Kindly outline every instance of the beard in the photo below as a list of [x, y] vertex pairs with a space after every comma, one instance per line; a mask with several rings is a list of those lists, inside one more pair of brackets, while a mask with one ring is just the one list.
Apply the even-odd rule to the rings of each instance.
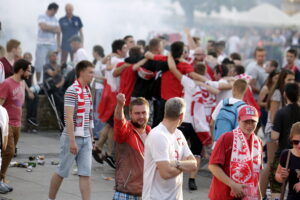
[[30, 77], [28, 76], [21, 75], [21, 80], [26, 80]]
[[141, 124], [136, 121], [132, 121], [130, 122], [134, 125], [133, 126], [140, 129], [141, 128], [145, 128], [147, 123], [147, 120], [145, 120], [145, 122]]

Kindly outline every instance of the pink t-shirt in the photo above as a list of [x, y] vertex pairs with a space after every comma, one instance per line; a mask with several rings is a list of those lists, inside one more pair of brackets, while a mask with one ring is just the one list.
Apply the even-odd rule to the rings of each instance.
[[22, 110], [22, 106], [24, 102], [25, 94], [25, 86], [24, 81], [20, 82], [15, 81], [13, 78], [9, 77], [4, 82], [0, 84], [0, 98], [5, 100], [3, 107], [7, 110], [9, 118], [9, 124], [10, 126], [21, 127]]

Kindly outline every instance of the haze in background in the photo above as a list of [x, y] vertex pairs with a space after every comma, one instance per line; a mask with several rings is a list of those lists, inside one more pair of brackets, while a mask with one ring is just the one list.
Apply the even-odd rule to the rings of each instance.
[[[139, 39], [146, 39], [150, 31], [158, 30], [163, 31], [170, 30], [162, 19], [169, 13], [164, 9], [164, 2], [157, 0], [84, 0], [59, 0], [55, 1], [51, 0], [0, 0], [0, 20], [2, 23], [2, 31], [0, 31], [0, 45], [5, 46], [7, 40], [13, 38], [21, 41], [23, 52], [28, 51], [35, 55], [36, 42], [38, 25], [37, 24], [37, 19], [39, 15], [45, 13], [49, 3], [56, 2], [60, 6], [56, 17], [59, 18], [65, 15], [65, 3], [72, 3], [74, 6], [74, 14], [80, 16], [83, 22], [84, 40], [84, 48], [91, 54], [92, 45], [98, 44], [102, 45], [105, 49], [106, 54], [111, 52], [111, 42], [115, 39], [123, 38], [124, 36], [129, 34], [134, 36], [136, 40]], [[171, 2], [165, 1], [166, 4]]]

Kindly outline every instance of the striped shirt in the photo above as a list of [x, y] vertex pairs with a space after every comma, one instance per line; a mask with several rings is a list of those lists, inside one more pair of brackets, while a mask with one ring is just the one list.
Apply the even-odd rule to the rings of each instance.
[[[77, 108], [78, 94], [72, 84], [67, 90], [64, 96], [64, 107], [69, 106], [74, 108], [73, 122], [75, 127], [77, 114]], [[88, 92], [84, 87], [84, 95], [85, 105], [84, 124], [84, 137], [90, 137], [89, 128], [94, 128], [90, 126], [90, 118], [91, 104], [90, 100], [88, 96]], [[67, 135], [67, 129], [65, 126], [63, 133]], [[64, 112], [65, 125], [66, 123], [67, 125], [66, 118], [66, 113]]]

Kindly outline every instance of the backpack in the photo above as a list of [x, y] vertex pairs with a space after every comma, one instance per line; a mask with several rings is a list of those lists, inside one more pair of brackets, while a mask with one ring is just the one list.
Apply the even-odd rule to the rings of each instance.
[[223, 106], [220, 110], [220, 111], [215, 122], [214, 129], [213, 137], [214, 141], [218, 141], [217, 140], [223, 133], [232, 131], [234, 129], [238, 126], [237, 117], [238, 119], [238, 108], [243, 105], [245, 105], [245, 102], [241, 101], [235, 102], [237, 103], [231, 104], [229, 102], [229, 98], [227, 98], [223, 100]]

